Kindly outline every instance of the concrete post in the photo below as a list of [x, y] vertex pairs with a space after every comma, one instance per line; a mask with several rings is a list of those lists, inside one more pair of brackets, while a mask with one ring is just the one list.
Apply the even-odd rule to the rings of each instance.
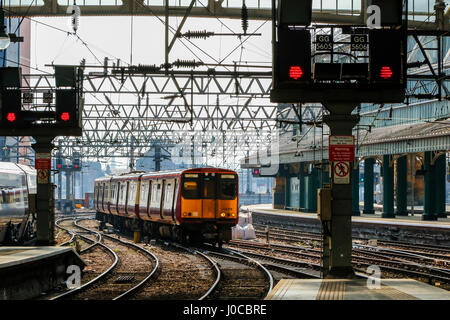
[[394, 209], [394, 170], [393, 165], [390, 165], [391, 155], [384, 155], [383, 158], [383, 209], [382, 218], [395, 218]]
[[407, 156], [403, 156], [397, 159], [397, 175], [396, 202], [397, 209], [396, 210], [396, 215], [403, 216], [408, 216], [407, 205]]
[[[54, 225], [55, 221], [54, 212], [54, 195], [53, 184], [51, 183], [50, 170], [40, 169], [38, 170], [36, 204], [37, 228], [37, 239], [36, 244], [46, 246], [55, 244]], [[42, 158], [46, 158], [45, 154], [49, 155], [54, 147], [52, 143], [53, 137], [33, 137], [37, 142], [31, 145], [36, 155], [36, 159]]]
[[433, 221], [437, 220], [437, 217], [435, 213], [436, 204], [435, 203], [436, 181], [434, 181], [435, 175], [435, 166], [431, 164], [432, 156], [432, 152], [424, 152], [424, 167], [425, 171], [424, 184], [424, 211], [422, 216], [422, 220]]
[[371, 158], [364, 159], [364, 205], [363, 214], [375, 214], [374, 207], [374, 165], [375, 159]]

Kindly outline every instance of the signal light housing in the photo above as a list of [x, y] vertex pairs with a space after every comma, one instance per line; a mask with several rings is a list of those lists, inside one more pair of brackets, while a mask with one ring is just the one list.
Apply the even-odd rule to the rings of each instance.
[[311, 82], [311, 35], [309, 30], [301, 29], [303, 30], [284, 28], [278, 28], [278, 40], [275, 45], [274, 58], [273, 64], [274, 68], [273, 73], [273, 89], [294, 89], [299, 86], [303, 86]]
[[252, 170], [252, 175], [255, 177], [259, 177], [260, 175], [260, 169], [256, 168]]
[[78, 102], [77, 93], [75, 89], [56, 89], [56, 120], [57, 124], [65, 126], [78, 126]]
[[404, 85], [406, 81], [404, 73], [405, 71], [402, 54], [403, 50], [403, 37], [402, 30], [390, 29], [381, 29], [377, 30], [369, 30], [369, 78], [371, 83], [375, 84]]
[[9, 127], [17, 127], [21, 125], [23, 121], [23, 115], [21, 111], [21, 107], [22, 103], [21, 98], [21, 91], [18, 89], [11, 89], [13, 90], [6, 89], [2, 89], [0, 96], [0, 115], [2, 126]]

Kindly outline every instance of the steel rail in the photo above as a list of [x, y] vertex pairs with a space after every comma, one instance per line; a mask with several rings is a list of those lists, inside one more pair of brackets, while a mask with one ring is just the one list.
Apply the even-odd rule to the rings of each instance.
[[[102, 247], [108, 253], [112, 256], [114, 260], [107, 270], [102, 273], [98, 276], [86, 283], [78, 287], [65, 292], [50, 299], [51, 300], [57, 300], [68, 297], [87, 289], [93, 284], [99, 281], [104, 278], [118, 265], [119, 259], [116, 253], [104, 244], [99, 241], [95, 244]], [[101, 240], [101, 235], [97, 232], [91, 230], [90, 232], [98, 235]], [[79, 235], [80, 237], [89, 240], [87, 241], [92, 241], [92, 240], [80, 234]]]
[[236, 255], [241, 257], [241, 258], [246, 260], [253, 264], [255, 264], [258, 268], [262, 270], [264, 275], [265, 275], [269, 282], [269, 288], [265, 296], [266, 298], [271, 291], [272, 291], [273, 287], [274, 280], [272, 275], [270, 271], [259, 262], [256, 260], [241, 253], [241, 252], [229, 249], [222, 249], [222, 251], [227, 252], [232, 255]]
[[215, 261], [202, 252], [198, 250], [186, 247], [177, 243], [170, 242], [169, 244], [177, 248], [182, 249], [191, 253], [197, 254], [201, 256], [205, 259], [212, 265], [214, 270], [215, 270], [216, 278], [214, 282], [203, 296], [197, 299], [199, 300], [203, 300], [210, 296], [212, 292], [214, 292], [222, 277], [222, 273], [221, 270], [216, 261]]
[[[134, 248], [136, 251], [141, 252], [150, 257], [152, 262], [153, 267], [149, 274], [135, 286], [125, 292], [114, 298], [111, 300], [116, 300], [123, 299], [133, 294], [139, 289], [148, 281], [153, 277], [160, 267], [160, 263], [158, 258], [154, 254], [147, 250], [133, 243], [127, 242], [109, 235], [103, 233], [103, 237], [107, 238], [120, 243], [125, 246]], [[82, 218], [77, 220], [76, 226], [87, 231], [92, 231], [91, 229], [78, 225], [77, 221], [88, 220], [96, 220], [93, 218]]]

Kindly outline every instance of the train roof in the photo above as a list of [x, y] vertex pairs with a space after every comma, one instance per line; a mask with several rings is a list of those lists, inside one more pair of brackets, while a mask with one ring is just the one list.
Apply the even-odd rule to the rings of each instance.
[[142, 172], [129, 173], [118, 176], [104, 177], [96, 179], [95, 182], [102, 182], [111, 179], [115, 181], [120, 180], [127, 180], [131, 179], [132, 180], [140, 178], [153, 178], [165, 176], [171, 176], [171, 177], [180, 175], [187, 172], [198, 172], [202, 173], [207, 172], [214, 172], [212, 173], [222, 172], [233, 173], [238, 174], [232, 170], [219, 168], [209, 167], [202, 167], [200, 168], [181, 169], [173, 170], [161, 171], [144, 173]]
[[23, 174], [24, 172], [32, 174], [36, 174], [36, 170], [32, 167], [26, 165], [18, 164], [11, 162], [0, 162], [0, 172], [12, 174]]

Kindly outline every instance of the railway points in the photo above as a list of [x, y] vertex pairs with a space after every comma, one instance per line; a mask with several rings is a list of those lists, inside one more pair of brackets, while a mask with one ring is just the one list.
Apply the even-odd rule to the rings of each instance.
[[[314, 311], [338, 313], [337, 305], [350, 310], [344, 301], [327, 308], [324, 301], [349, 300], [450, 300], [450, 6], [443, 0], [212, 0], [112, 1], [91, 0], [80, 3], [59, 0], [0, 2], [0, 300], [50, 300], [46, 314], [56, 306], [76, 302], [84, 313], [86, 300], [105, 318], [118, 307], [133, 313], [141, 305], [149, 317], [161, 311], [167, 319], [233, 318], [278, 319], [294, 305], [293, 313], [302, 317], [308, 299]], [[112, 308], [101, 308], [99, 300], [108, 301]]]

